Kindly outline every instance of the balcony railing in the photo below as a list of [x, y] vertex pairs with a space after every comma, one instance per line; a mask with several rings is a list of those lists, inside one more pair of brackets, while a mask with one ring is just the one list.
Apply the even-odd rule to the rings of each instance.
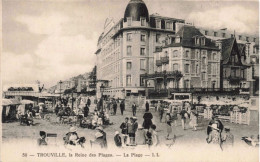
[[156, 66], [162, 66], [162, 61], [160, 60], [156, 60]]
[[169, 62], [169, 57], [167, 56], [165, 57], [161, 57], [161, 62], [164, 64], [168, 64]]
[[151, 98], [161, 98], [170, 97], [171, 93], [205, 93], [222, 94], [220, 93], [227, 94], [249, 94], [249, 88], [222, 88], [224, 89], [216, 88], [169, 88], [167, 89], [162, 89], [158, 90], [150, 89], [148, 91], [148, 97]]

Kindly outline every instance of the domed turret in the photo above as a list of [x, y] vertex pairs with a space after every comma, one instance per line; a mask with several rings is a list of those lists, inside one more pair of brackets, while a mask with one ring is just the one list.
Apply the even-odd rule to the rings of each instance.
[[131, 0], [128, 4], [125, 11], [124, 18], [124, 22], [128, 21], [127, 20], [127, 17], [132, 17], [132, 21], [140, 21], [140, 17], [145, 17], [147, 22], [149, 21], [149, 15], [148, 10], [145, 4], [142, 0]]

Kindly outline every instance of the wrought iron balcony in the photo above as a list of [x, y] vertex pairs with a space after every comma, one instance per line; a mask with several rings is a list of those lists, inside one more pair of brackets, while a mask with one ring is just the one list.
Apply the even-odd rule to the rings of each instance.
[[165, 57], [161, 57], [161, 62], [164, 64], [168, 64], [169, 62], [169, 57], [167, 56]]

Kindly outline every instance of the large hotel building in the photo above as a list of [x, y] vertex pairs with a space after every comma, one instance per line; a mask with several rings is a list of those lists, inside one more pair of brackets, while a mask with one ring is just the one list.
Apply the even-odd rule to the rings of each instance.
[[[196, 27], [185, 23], [185, 20], [168, 17], [163, 17], [157, 14], [149, 15], [148, 9], [142, 0], [130, 0], [125, 10], [124, 17], [116, 23], [111, 19], [106, 20], [103, 33], [99, 36], [96, 54], [97, 58], [97, 95], [101, 96], [99, 86], [105, 86], [103, 94], [108, 96], [122, 98], [126, 95], [134, 94], [137, 95], [146, 95], [148, 89], [159, 90], [174, 88], [228, 88], [233, 87], [227, 83], [221, 82], [221, 78], [224, 73], [221, 64], [223, 63], [222, 46], [225, 47], [225, 42], [231, 42], [235, 49], [224, 52], [231, 57], [236, 51], [241, 64], [239, 66], [229, 67], [232, 73], [233, 68], [240, 69], [234, 73], [245, 76], [251, 75], [249, 63], [250, 53], [256, 50], [258, 53], [257, 37], [247, 36], [231, 33], [225, 29], [216, 31]], [[237, 84], [242, 88], [248, 88], [250, 83], [246, 84]], [[243, 55], [249, 55], [241, 58], [242, 53], [238, 51], [244, 51]], [[230, 37], [233, 41], [224, 41]], [[239, 43], [244, 45], [238, 45], [234, 45]]]

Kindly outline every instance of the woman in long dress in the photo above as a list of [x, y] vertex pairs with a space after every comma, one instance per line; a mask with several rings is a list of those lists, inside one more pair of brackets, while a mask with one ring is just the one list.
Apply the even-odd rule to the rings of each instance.
[[190, 120], [191, 118], [190, 124], [193, 129], [193, 131], [196, 131], [198, 129], [196, 128], [198, 124], [197, 123], [197, 115], [198, 117], [196, 110], [192, 110], [190, 116]]
[[149, 108], [148, 110], [146, 110], [145, 114], [143, 116], [144, 121], [143, 124], [143, 128], [145, 129], [149, 129], [150, 127], [153, 123], [152, 124], [153, 115], [152, 115], [150, 111], [149, 113]]

